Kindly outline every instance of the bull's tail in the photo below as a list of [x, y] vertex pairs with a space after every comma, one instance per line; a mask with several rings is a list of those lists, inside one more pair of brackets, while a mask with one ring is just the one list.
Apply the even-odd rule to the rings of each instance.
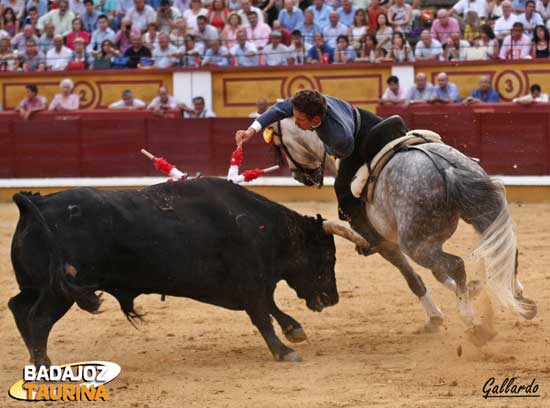
[[490, 291], [503, 305], [508, 306], [526, 318], [533, 318], [536, 314], [536, 303], [522, 296], [521, 287], [517, 275], [517, 241], [514, 229], [508, 210], [504, 187], [500, 181], [491, 178], [486, 175], [467, 168], [449, 167], [446, 171], [449, 202], [457, 204], [460, 210], [462, 218], [473, 226], [480, 235], [480, 243], [474, 251], [474, 255], [484, 260], [485, 266], [485, 280]]
[[48, 265], [49, 283], [51, 290], [62, 295], [66, 298], [76, 302], [79, 307], [91, 313], [97, 312], [101, 303], [101, 297], [95, 294], [95, 287], [79, 285], [64, 264], [62, 257], [52, 232], [44, 217], [27, 193], [17, 193], [13, 196], [13, 200], [19, 208], [21, 217], [30, 217], [32, 223], [42, 233], [44, 249], [47, 251], [49, 260]]

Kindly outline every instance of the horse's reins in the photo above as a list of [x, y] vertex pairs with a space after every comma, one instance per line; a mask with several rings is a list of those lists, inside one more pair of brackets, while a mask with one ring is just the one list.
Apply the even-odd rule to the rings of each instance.
[[308, 169], [299, 164], [292, 156], [284, 142], [283, 137], [283, 132], [282, 127], [280, 121], [277, 122], [279, 132], [274, 132], [279, 136], [281, 145], [280, 148], [282, 148], [285, 153], [294, 166], [301, 172], [303, 173], [305, 178], [314, 185], [318, 185], [312, 177], [312, 174], [321, 171], [321, 181], [319, 185], [320, 188], [323, 184], [325, 165], [327, 154], [326, 149], [324, 149], [323, 159], [320, 166], [314, 169]]

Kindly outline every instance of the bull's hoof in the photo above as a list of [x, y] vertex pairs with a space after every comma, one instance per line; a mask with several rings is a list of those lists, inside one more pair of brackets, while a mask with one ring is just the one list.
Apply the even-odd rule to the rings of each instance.
[[284, 333], [284, 334], [287, 339], [288, 340], [293, 343], [299, 343], [307, 340], [307, 337], [304, 331], [301, 327], [297, 327], [299, 328], [292, 328]]
[[432, 316], [428, 322], [424, 325], [424, 332], [429, 333], [438, 333], [443, 324], [443, 317], [439, 316]]
[[468, 329], [466, 332], [469, 341], [477, 347], [482, 347], [485, 345], [497, 335], [496, 331], [488, 327], [481, 325], [474, 325], [473, 327]]
[[46, 367], [50, 367], [52, 364], [50, 359], [47, 355], [45, 358], [39, 358], [31, 359], [31, 364], [35, 364], [34, 365], [37, 369], [41, 367], [42, 366]]
[[527, 320], [530, 320], [534, 318], [537, 314], [537, 307], [536, 303], [532, 300], [528, 298], [522, 297], [520, 300], [525, 310], [519, 313]]
[[292, 351], [284, 355], [280, 356], [279, 360], [281, 361], [292, 362], [300, 362], [302, 361], [302, 357], [296, 351]]
[[477, 298], [480, 293], [483, 286], [482, 282], [478, 280], [472, 280], [467, 283], [468, 295], [471, 298], [469, 299], [473, 299]]

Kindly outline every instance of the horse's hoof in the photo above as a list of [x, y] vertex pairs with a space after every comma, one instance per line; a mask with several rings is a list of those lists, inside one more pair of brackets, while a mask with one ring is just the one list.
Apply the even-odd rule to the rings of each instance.
[[481, 325], [474, 325], [473, 327], [469, 328], [466, 332], [468, 339], [472, 343], [477, 347], [482, 347], [487, 344], [490, 340], [496, 336], [496, 332], [493, 330]]
[[302, 361], [302, 357], [296, 351], [292, 351], [280, 357], [280, 361], [295, 362], [300, 362]]
[[477, 298], [480, 293], [483, 286], [482, 282], [478, 280], [472, 280], [467, 283], [468, 294], [471, 300]]
[[532, 300], [528, 298], [522, 297], [520, 301], [525, 310], [519, 313], [527, 320], [530, 320], [534, 318], [537, 314], [537, 307], [536, 303]]
[[443, 317], [439, 316], [432, 316], [428, 322], [424, 325], [424, 331], [427, 333], [438, 333], [443, 324]]
[[287, 339], [288, 340], [293, 343], [299, 343], [307, 340], [307, 337], [304, 331], [301, 327], [297, 327], [299, 328], [293, 328], [290, 330], [284, 333], [284, 334]]
[[375, 253], [372, 249], [371, 247], [364, 247], [356, 246], [356, 252], [361, 255], [366, 256], [367, 256], [371, 255]]

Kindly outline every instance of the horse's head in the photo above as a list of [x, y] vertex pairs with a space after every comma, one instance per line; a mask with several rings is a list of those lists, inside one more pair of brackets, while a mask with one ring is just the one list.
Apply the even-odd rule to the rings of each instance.
[[315, 132], [302, 130], [297, 126], [292, 118], [288, 118], [272, 125], [273, 134], [272, 141], [278, 155], [285, 158], [294, 178], [304, 185], [321, 187], [323, 184], [323, 180], [325, 172], [335, 176], [336, 172], [336, 166], [334, 160], [327, 155], [324, 145]]

